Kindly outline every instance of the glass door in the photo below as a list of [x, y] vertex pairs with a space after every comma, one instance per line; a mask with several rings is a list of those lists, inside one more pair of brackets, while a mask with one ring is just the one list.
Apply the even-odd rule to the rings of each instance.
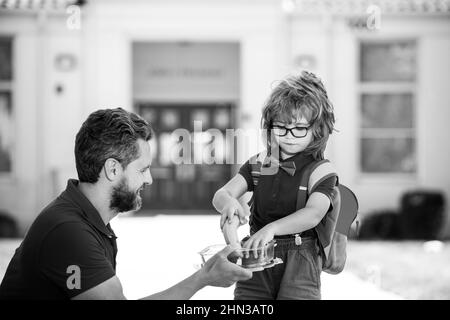
[[[143, 209], [194, 210], [213, 210], [211, 202], [215, 192], [231, 178], [232, 171], [231, 164], [226, 164], [226, 157], [228, 153], [226, 139], [226, 128], [233, 128], [234, 108], [233, 103], [201, 104], [165, 104], [138, 102], [135, 107], [138, 113], [150, 122], [155, 132], [155, 136], [151, 142], [153, 157], [151, 171], [153, 178], [153, 185], [145, 190], [143, 194]], [[215, 129], [208, 133], [207, 129]]]

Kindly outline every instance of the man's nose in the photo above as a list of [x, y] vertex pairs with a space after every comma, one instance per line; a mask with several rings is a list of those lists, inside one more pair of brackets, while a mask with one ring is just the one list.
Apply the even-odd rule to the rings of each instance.
[[153, 180], [150, 170], [147, 170], [148, 173], [145, 175], [145, 179], [144, 183], [147, 185], [151, 185], [153, 182]]

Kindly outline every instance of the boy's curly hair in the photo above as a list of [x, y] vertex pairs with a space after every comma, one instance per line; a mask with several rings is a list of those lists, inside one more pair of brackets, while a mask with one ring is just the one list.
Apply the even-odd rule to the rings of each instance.
[[263, 129], [266, 129], [267, 136], [268, 148], [270, 151], [270, 129], [275, 121], [286, 123], [294, 122], [302, 116], [309, 122], [313, 137], [312, 141], [304, 152], [312, 155], [314, 159], [319, 160], [324, 158], [324, 152], [329, 135], [333, 132], [335, 120], [332, 104], [329, 99], [325, 88], [321, 80], [311, 72], [304, 71], [299, 75], [293, 75], [289, 76], [280, 82], [273, 90], [265, 104], [262, 114], [261, 124]]

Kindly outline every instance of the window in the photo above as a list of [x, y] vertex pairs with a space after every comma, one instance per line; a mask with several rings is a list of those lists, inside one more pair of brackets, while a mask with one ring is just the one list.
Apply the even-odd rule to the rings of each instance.
[[373, 174], [385, 173], [414, 174], [417, 166], [416, 159], [415, 101], [416, 61], [416, 45], [414, 41], [388, 41], [384, 42], [362, 42], [360, 46], [360, 97], [359, 101], [360, 109], [360, 131], [361, 135], [360, 146], [360, 165], [362, 173]]
[[0, 174], [12, 172], [12, 153], [14, 134], [14, 127], [12, 104], [12, 38], [0, 37]]

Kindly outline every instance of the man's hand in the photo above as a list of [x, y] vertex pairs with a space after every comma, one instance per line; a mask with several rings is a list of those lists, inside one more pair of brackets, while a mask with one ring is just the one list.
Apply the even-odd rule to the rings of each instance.
[[240, 225], [247, 223], [247, 218], [250, 214], [250, 210], [248, 206], [244, 201], [244, 203], [240, 203], [237, 199], [233, 198], [230, 198], [230, 199], [226, 205], [225, 205], [221, 211], [220, 228], [223, 229], [224, 224], [228, 221], [230, 224], [234, 215], [238, 215], [240, 221]]
[[274, 238], [275, 234], [275, 228], [273, 224], [268, 224], [250, 237], [243, 245], [243, 248], [247, 249], [252, 250], [255, 257], [256, 258], [258, 257], [257, 250], [255, 249], [263, 247], [265, 245]]
[[250, 279], [252, 276], [252, 272], [241, 267], [229, 261], [228, 257], [235, 249], [235, 247], [229, 245], [208, 260], [200, 271], [205, 280], [205, 285], [208, 285], [220, 287], [228, 287], [232, 285], [237, 281]]

